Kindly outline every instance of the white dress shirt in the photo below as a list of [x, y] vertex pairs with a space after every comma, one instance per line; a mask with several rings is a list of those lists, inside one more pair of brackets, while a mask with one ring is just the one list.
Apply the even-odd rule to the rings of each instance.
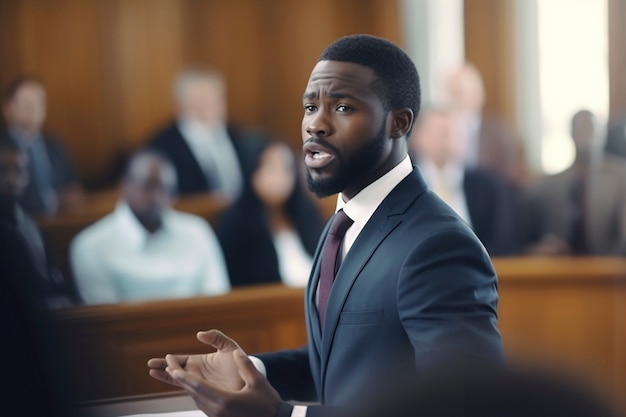
[[219, 126], [209, 127], [197, 122], [189, 120], [178, 121], [178, 128], [204, 172], [209, 182], [213, 184], [217, 191], [232, 199], [240, 193], [243, 183], [241, 168], [233, 145], [225, 126]]
[[111, 303], [222, 294], [230, 290], [230, 284], [221, 247], [212, 229], [205, 220], [197, 216], [170, 210], [163, 215], [162, 228], [150, 234], [139, 222], [126, 203], [118, 202], [114, 212], [80, 232], [70, 245], [70, 260], [78, 290], [84, 301], [89, 304]]
[[[338, 195], [336, 211], [342, 209], [354, 222], [346, 232], [342, 245], [342, 256], [344, 258], [371, 217], [383, 201], [399, 183], [413, 171], [413, 167], [409, 156], [406, 156], [401, 162], [388, 172], [377, 180], [369, 185], [347, 202], [344, 202], [341, 194]], [[293, 409], [291, 417], [305, 417], [306, 413], [307, 407], [302, 405], [296, 405]], [[266, 376], [266, 371], [265, 367], [261, 360], [255, 357], [250, 358], [258, 370]]]

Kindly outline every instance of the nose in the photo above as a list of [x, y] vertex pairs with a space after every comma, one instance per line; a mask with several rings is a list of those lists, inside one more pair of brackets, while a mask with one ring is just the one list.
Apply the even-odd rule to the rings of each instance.
[[328, 136], [331, 132], [331, 126], [327, 117], [324, 112], [319, 108], [315, 113], [311, 114], [305, 115], [303, 121], [303, 125], [306, 131], [309, 136], [321, 136], [323, 137]]

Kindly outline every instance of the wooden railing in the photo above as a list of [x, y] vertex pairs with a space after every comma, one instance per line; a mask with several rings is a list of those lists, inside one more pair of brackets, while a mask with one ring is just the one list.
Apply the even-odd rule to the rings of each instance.
[[168, 353], [200, 353], [212, 350], [194, 337], [198, 331], [218, 328], [237, 341], [243, 349], [250, 353], [303, 346], [306, 342], [306, 333], [304, 323], [303, 290], [271, 285], [234, 290], [225, 296], [208, 297], [129, 304], [86, 306], [53, 312], [51, 316], [76, 396], [80, 401], [158, 392], [171, 391], [172, 387], [154, 380], [148, 375], [146, 361], [152, 357], [161, 357]]
[[[184, 353], [203, 352], [208, 350], [194, 338], [198, 330], [219, 328], [240, 342], [241, 346], [249, 353], [296, 347], [306, 343], [303, 307], [303, 290], [278, 286], [239, 288], [224, 296], [131, 304], [82, 307], [54, 312], [51, 317], [68, 360], [68, 369], [81, 400], [89, 400], [168, 391], [172, 388], [150, 378], [147, 373], [146, 362], [148, 358], [174, 352]], [[500, 303], [499, 308], [499, 323], [508, 360], [513, 363], [550, 369], [581, 379], [621, 406], [626, 406], [626, 259], [604, 258], [510, 258], [493, 260], [499, 276]]]

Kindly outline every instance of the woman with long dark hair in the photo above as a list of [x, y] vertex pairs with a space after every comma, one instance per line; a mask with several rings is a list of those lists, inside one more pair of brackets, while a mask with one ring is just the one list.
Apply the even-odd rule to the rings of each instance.
[[307, 282], [315, 249], [323, 227], [323, 218], [320, 210], [303, 186], [298, 162], [292, 149], [285, 143], [276, 139], [255, 143], [255, 149], [251, 152], [250, 171], [246, 173], [244, 189], [240, 197], [219, 216], [215, 229], [222, 246], [227, 264], [232, 287], [266, 283], [281, 283], [291, 286], [304, 286]]

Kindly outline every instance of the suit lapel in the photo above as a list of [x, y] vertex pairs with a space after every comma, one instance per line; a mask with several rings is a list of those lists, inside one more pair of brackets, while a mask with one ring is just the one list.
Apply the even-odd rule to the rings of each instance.
[[308, 282], [306, 294], [306, 306], [307, 324], [309, 329], [309, 333], [315, 345], [318, 355], [321, 350], [321, 331], [318, 312], [317, 309], [316, 297], [321, 265], [321, 254], [332, 219], [332, 217], [327, 223], [322, 233], [323, 239], [321, 238], [313, 258], [313, 268]]
[[426, 185], [418, 170], [414, 169], [413, 173], [407, 177], [385, 198], [364, 227], [346, 256], [339, 270], [329, 298], [323, 332], [321, 352], [322, 382], [325, 377], [327, 361], [343, 307], [353, 285], [361, 271], [378, 247], [384, 240], [402, 221], [402, 215], [421, 193], [426, 190]]

